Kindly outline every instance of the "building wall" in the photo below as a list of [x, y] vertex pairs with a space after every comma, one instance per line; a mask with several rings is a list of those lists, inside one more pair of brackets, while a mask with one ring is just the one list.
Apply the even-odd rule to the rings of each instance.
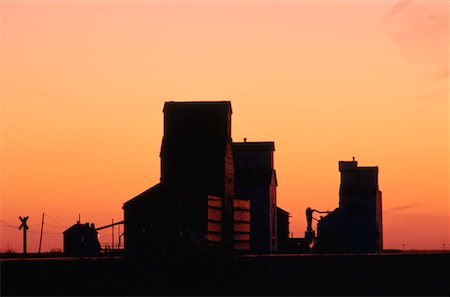
[[258, 253], [270, 253], [277, 249], [276, 192], [277, 183], [273, 164], [273, 156], [274, 146], [273, 142], [243, 142], [243, 143], [233, 143], [233, 150], [235, 169], [235, 189], [237, 197], [249, 199], [251, 201], [250, 206], [251, 221], [250, 224], [250, 240], [251, 252]]
[[182, 219], [181, 205], [179, 200], [171, 199], [165, 192], [163, 185], [159, 184], [144, 192], [134, 199], [128, 202], [124, 207], [125, 249], [127, 254], [134, 255], [149, 256], [154, 253], [163, 254], [170, 253], [171, 249], [175, 248], [175, 243], [179, 241]]
[[270, 248], [271, 251], [275, 251], [278, 249], [278, 245], [277, 236], [278, 236], [277, 229], [278, 225], [277, 224], [277, 205], [276, 192], [277, 186], [274, 175], [273, 177], [272, 175], [270, 186], [269, 184], [269, 212], [270, 236], [269, 234], [271, 243]]
[[250, 200], [238, 199], [233, 199], [233, 217], [234, 221], [233, 224], [234, 228], [233, 243], [233, 248], [235, 252], [248, 252], [250, 249], [250, 220]]
[[269, 186], [256, 186], [248, 185], [246, 186], [239, 186], [237, 194], [240, 197], [247, 197], [250, 201], [250, 243], [251, 251], [257, 253], [270, 253], [272, 249], [271, 240], [271, 231], [270, 208], [270, 203]]
[[226, 161], [226, 152], [231, 141], [230, 121], [231, 117], [231, 107], [229, 103], [221, 102], [208, 103], [202, 102], [166, 102], [164, 110], [164, 134], [161, 152], [161, 181], [166, 184], [186, 184], [201, 187], [212, 195], [224, 196], [224, 182], [225, 167], [233, 165]]
[[235, 187], [234, 164], [232, 146], [231, 138], [229, 138], [226, 143], [226, 147], [224, 169], [224, 188], [223, 201], [224, 201], [222, 210], [223, 214], [222, 234], [224, 249], [230, 252], [233, 250], [233, 239], [234, 229], [232, 228], [233, 224], [233, 200], [235, 197]]
[[289, 245], [288, 241], [290, 232], [289, 231], [289, 213], [280, 208], [277, 207], [277, 251], [278, 251], [282, 252], [287, 250]]
[[376, 229], [377, 235], [377, 251], [382, 251], [383, 249], [383, 229], [382, 210], [382, 192], [378, 191], [376, 199], [376, 225], [377, 231]]
[[[254, 148], [252, 146], [253, 142], [248, 142], [244, 143], [236, 143], [237, 146], [234, 151], [235, 153], [234, 160], [237, 169], [273, 169], [273, 151], [270, 147]], [[248, 147], [244, 146], [248, 143]]]

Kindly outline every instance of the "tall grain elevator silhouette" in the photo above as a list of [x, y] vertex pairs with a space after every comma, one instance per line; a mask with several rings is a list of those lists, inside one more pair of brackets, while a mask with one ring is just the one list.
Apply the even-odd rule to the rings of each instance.
[[253, 253], [270, 253], [277, 250], [277, 211], [276, 192], [277, 184], [276, 173], [274, 169], [273, 154], [275, 149], [274, 142], [246, 142], [233, 142], [233, 151], [235, 171], [235, 189], [237, 197], [244, 197], [250, 200], [250, 212], [251, 216], [250, 227], [250, 248]]
[[317, 227], [318, 232], [314, 248], [317, 251], [332, 252], [380, 252], [383, 248], [382, 221], [382, 193], [379, 189], [378, 184], [378, 167], [359, 167], [357, 161], [339, 161], [339, 169], [341, 177], [339, 206], [336, 210], [319, 220]]
[[130, 255], [143, 255], [156, 252], [170, 252], [186, 245], [197, 247], [208, 243], [209, 210], [208, 205], [209, 201], [218, 201], [221, 209], [218, 235], [220, 248], [226, 251], [232, 249], [233, 242], [233, 222], [234, 172], [231, 133], [231, 103], [227, 101], [216, 101], [212, 102], [166, 102], [164, 106], [164, 133], [161, 149], [161, 182], [132, 199], [124, 203], [125, 245], [126, 253]]

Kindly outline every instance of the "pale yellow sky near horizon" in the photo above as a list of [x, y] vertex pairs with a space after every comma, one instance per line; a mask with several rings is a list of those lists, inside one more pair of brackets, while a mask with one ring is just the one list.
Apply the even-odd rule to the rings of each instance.
[[[29, 251], [37, 250], [40, 219], [43, 211], [51, 217], [44, 229], [44, 250], [62, 247], [62, 227], [75, 223], [80, 212], [83, 221], [94, 222], [98, 227], [123, 218], [121, 204], [160, 181], [159, 156], [163, 124], [162, 108], [165, 101], [230, 100], [233, 108], [232, 135], [234, 141], [275, 141], [275, 164], [278, 180], [278, 205], [291, 213], [291, 232], [301, 238], [306, 227], [305, 207], [332, 210], [338, 206], [339, 176], [337, 162], [355, 157], [361, 166], [379, 166], [379, 183], [383, 196], [384, 241], [387, 248], [443, 249], [443, 244], [450, 246], [449, 229], [449, 169], [448, 40], [449, 6], [443, 1], [336, 1], [277, 3], [192, 3], [112, 2], [86, 3], [0, 3], [1, 135], [1, 250], [11, 247], [16, 250], [22, 249], [18, 216], [30, 215], [30, 232]], [[102, 243], [110, 242], [109, 230], [101, 234]]]

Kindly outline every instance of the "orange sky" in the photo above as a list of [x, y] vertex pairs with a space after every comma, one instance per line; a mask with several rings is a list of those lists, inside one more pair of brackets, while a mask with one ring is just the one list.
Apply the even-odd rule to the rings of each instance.
[[[291, 1], [287, 3], [251, 3], [256, 1], [225, 3], [157, 3], [153, 1], [134, 3], [101, 1], [97, 3], [77, 3], [37, 2], [0, 4], [1, 134], [1, 251], [9, 247], [21, 252], [21, 232], [15, 228], [19, 225], [18, 216], [30, 216], [29, 251], [37, 251], [42, 211], [49, 215], [44, 228], [43, 251], [62, 247], [62, 230], [76, 222], [79, 212], [83, 221], [94, 222], [98, 227], [122, 219], [122, 204], [159, 181], [159, 153], [162, 135], [164, 101], [231, 100], [233, 109], [232, 137], [236, 141], [276, 141], [275, 163], [278, 179], [278, 205], [291, 213], [291, 231], [300, 238], [306, 228], [304, 209], [309, 206], [324, 210], [332, 210], [338, 206], [339, 176], [337, 161], [356, 158], [361, 166], [379, 166], [379, 184], [383, 194], [385, 248], [442, 249], [444, 243], [449, 247], [449, 118], [448, 35], [449, 9], [447, 1], [319, 1]], [[101, 243], [108, 243], [112, 237], [109, 230], [101, 232]]]

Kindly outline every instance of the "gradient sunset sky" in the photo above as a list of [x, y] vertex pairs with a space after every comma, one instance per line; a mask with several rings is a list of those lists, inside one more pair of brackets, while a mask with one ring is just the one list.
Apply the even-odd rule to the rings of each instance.
[[[355, 157], [360, 166], [379, 166], [379, 185], [383, 195], [384, 247], [392, 248], [442, 249], [444, 244], [449, 248], [449, 1], [265, 1], [178, 1], [140, 1], [133, 3], [118, 1], [34, 1], [2, 1], [0, 5], [1, 169], [1, 251], [11, 248], [21, 252], [22, 240], [18, 216], [29, 216], [29, 252], [38, 250], [41, 214], [45, 212], [43, 251], [62, 247], [62, 230], [76, 222], [80, 212], [82, 222], [92, 222], [99, 226], [123, 219], [122, 204], [160, 181], [160, 151], [163, 128], [163, 105], [165, 101], [230, 100], [233, 108], [232, 135], [234, 141], [275, 141], [275, 164], [278, 180], [278, 205], [292, 214], [290, 228], [296, 237], [302, 237], [306, 228], [305, 207], [331, 211], [338, 206], [339, 178], [338, 161]], [[111, 243], [110, 230], [100, 232], [101, 243]]]

